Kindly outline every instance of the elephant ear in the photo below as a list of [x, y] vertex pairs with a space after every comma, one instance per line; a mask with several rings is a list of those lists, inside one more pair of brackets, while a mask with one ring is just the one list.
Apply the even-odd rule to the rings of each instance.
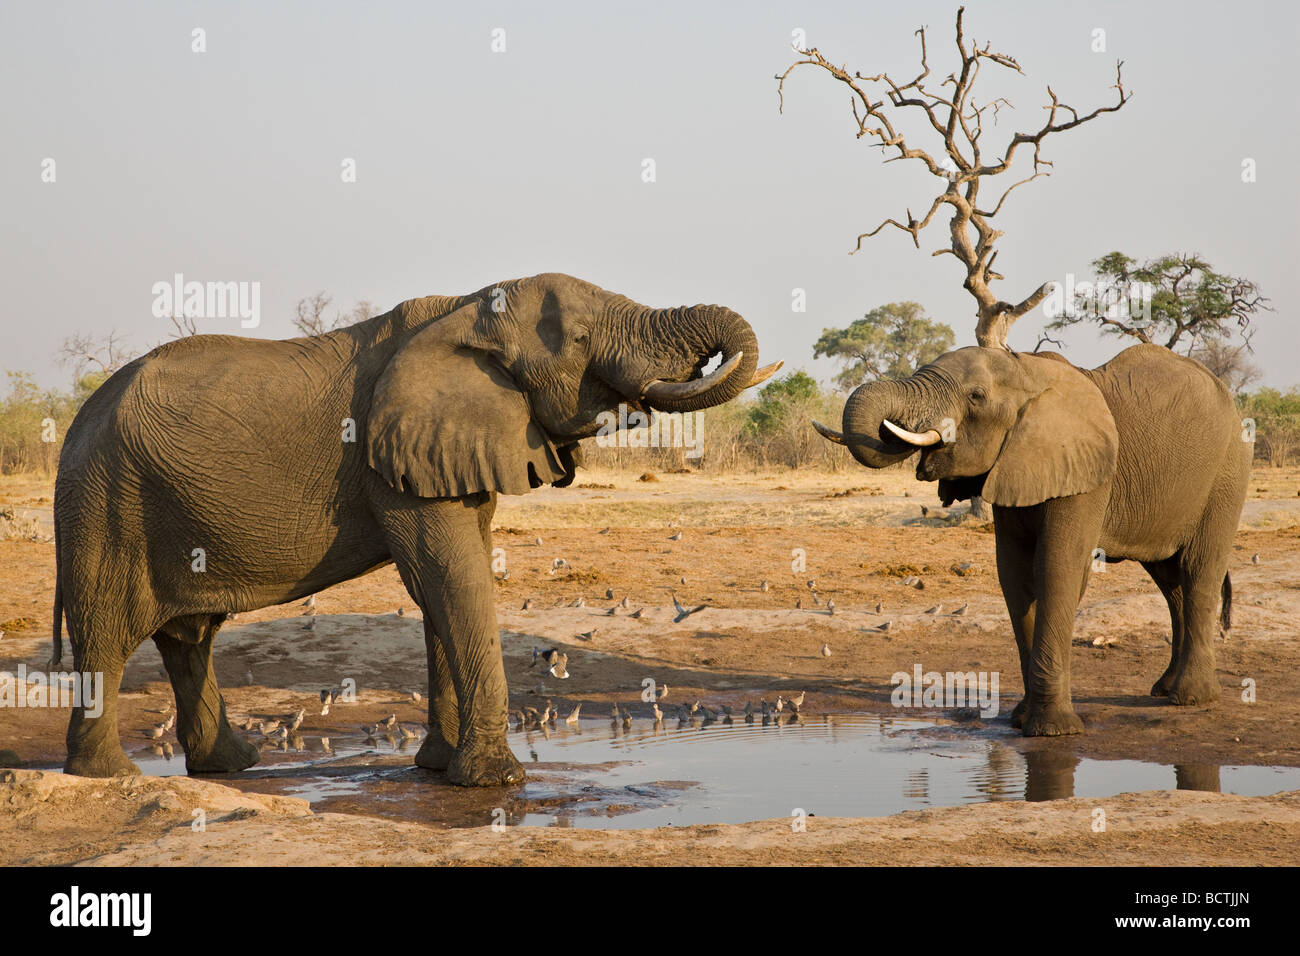
[[390, 361], [375, 385], [367, 423], [368, 463], [396, 490], [425, 498], [456, 497], [483, 491], [520, 495], [545, 483], [568, 484], [573, 479], [575, 445], [555, 446], [532, 418], [527, 396], [489, 352], [457, 342], [457, 331], [466, 325], [454, 315], [435, 321], [405, 344]]
[[995, 463], [984, 482], [983, 497], [994, 504], [1006, 507], [1031, 506], [1049, 499], [1090, 492], [1111, 478], [1116, 468], [1118, 437], [1114, 421], [1100, 389], [1080, 375], [1079, 381], [1057, 381], [1025, 404], [1005, 439]]

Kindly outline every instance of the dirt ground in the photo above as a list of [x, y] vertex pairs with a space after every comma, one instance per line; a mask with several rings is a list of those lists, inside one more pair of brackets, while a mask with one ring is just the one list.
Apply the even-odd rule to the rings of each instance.
[[[1022, 693], [1018, 662], [995, 571], [992, 527], [938, 506], [933, 489], [901, 471], [838, 474], [662, 475], [640, 482], [636, 475], [580, 472], [577, 486], [500, 500], [494, 538], [509, 577], [498, 582], [498, 612], [514, 709], [552, 698], [563, 712], [581, 700], [591, 712], [608, 714], [611, 701], [637, 702], [645, 676], [672, 687], [673, 700], [734, 706], [802, 688], [810, 713], [892, 712], [890, 674], [913, 669], [998, 671], [1002, 695], [1001, 725]], [[415, 767], [394, 783], [413, 799], [447, 809], [415, 817], [350, 801], [307, 802], [277, 795], [266, 778], [82, 780], [60, 776], [67, 710], [0, 708], [0, 762], [23, 767], [0, 780], [0, 862], [17, 863], [762, 863], [1105, 863], [1162, 864], [1294, 863], [1300, 856], [1300, 793], [1254, 798], [1190, 791], [1127, 794], [1106, 800], [1109, 828], [1096, 834], [1088, 824], [1097, 800], [1072, 799], [1068, 778], [1054, 801], [973, 805], [869, 819], [817, 819], [797, 835], [786, 820], [652, 830], [590, 831], [515, 826], [465, 828], [456, 811], [482, 802]], [[1300, 472], [1259, 468], [1235, 544], [1233, 629], [1215, 648], [1223, 698], [1210, 707], [1176, 708], [1146, 693], [1169, 659], [1169, 622], [1163, 599], [1139, 566], [1127, 561], [1095, 574], [1079, 610], [1071, 665], [1075, 705], [1087, 732], [1064, 740], [1015, 740], [1018, 749], [1056, 759], [1144, 760], [1193, 769], [1245, 764], [1300, 767]], [[339, 735], [396, 711], [403, 722], [424, 720], [408, 692], [426, 689], [420, 616], [391, 567], [320, 593], [310, 632], [297, 605], [264, 609], [228, 622], [217, 641], [216, 670], [233, 717], [282, 715], [306, 705], [304, 732]], [[28, 538], [0, 541], [0, 670], [43, 669], [48, 662], [54, 571], [48, 533], [49, 481], [0, 481], [0, 506], [13, 508]], [[155, 649], [146, 642], [128, 666], [119, 725], [128, 751], [145, 746], [143, 732], [172, 698]], [[539, 645], [566, 650], [572, 679], [539, 683], [530, 651]], [[359, 689], [359, 702], [320, 718], [316, 692], [350, 677]], [[708, 608], [674, 625], [672, 592], [684, 605]], [[195, 806], [207, 808], [206, 832], [190, 827]], [[954, 736], [970, 724], [951, 713]]]

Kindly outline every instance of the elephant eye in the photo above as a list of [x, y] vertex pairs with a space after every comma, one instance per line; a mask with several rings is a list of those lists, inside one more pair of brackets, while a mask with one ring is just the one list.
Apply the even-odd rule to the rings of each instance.
[[978, 387], [973, 388], [969, 394], [970, 401], [973, 403], [982, 403], [986, 397], [986, 390], [982, 387], [976, 386]]

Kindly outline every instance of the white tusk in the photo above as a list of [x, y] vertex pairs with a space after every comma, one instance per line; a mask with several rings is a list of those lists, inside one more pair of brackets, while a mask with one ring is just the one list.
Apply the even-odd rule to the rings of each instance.
[[812, 420], [811, 424], [816, 431], [824, 438], [837, 444], [844, 445], [845, 441], [842, 434], [822, 424], [816, 420]]
[[759, 384], [766, 380], [778, 371], [783, 365], [783, 361], [778, 361], [762, 368], [756, 370], [753, 377], [746, 388], [753, 387]]
[[692, 398], [708, 392], [722, 383], [737, 368], [743, 356], [743, 351], [739, 351], [707, 376], [680, 383], [667, 383], [657, 379], [650, 382], [642, 390], [643, 397], [652, 402], [660, 401], [677, 402]]
[[919, 447], [926, 447], [938, 444], [942, 441], [942, 437], [937, 430], [931, 429], [924, 433], [915, 433], [902, 428], [885, 418], [882, 423], [895, 437], [908, 444]]

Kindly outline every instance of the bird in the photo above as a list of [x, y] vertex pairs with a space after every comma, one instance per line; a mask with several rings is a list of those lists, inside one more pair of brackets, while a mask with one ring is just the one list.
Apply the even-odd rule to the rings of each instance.
[[605, 612], [606, 616], [616, 616], [620, 609], [620, 605], [616, 604], [612, 606]]
[[882, 611], [883, 603], [879, 601], [875, 604], [874, 612], [879, 615]]
[[598, 628], [594, 628], [587, 632], [582, 632], [576, 635], [577, 638], [586, 641], [592, 640], [599, 630]]
[[314, 608], [316, 604], [316, 598], [314, 594], [311, 594], [305, 601], [304, 600], [300, 606], [308, 608]]
[[936, 604], [925, 611], [926, 614], [933, 615], [940, 613], [942, 609], [942, 604]]
[[314, 631], [316, 623], [315, 617], [310, 617], [305, 625], [305, 629], [309, 631]]
[[813, 604], [816, 606], [820, 606], [821, 602], [818, 594], [814, 591], [812, 595]]
[[806, 692], [802, 690], [797, 695], [788, 698], [788, 702], [797, 708], [802, 706], [805, 700]]
[[330, 703], [332, 704], [336, 702], [341, 695], [342, 691], [341, 688], [333, 688], [330, 693]]
[[780, 695], [778, 695], [774, 708], [776, 713], [780, 713], [783, 711], [785, 702], [784, 697]]
[[245, 679], [247, 685], [252, 685], [254, 682], [254, 678], [251, 669], [246, 671]]
[[963, 603], [963, 604], [951, 612], [955, 616], [957, 616], [966, 614], [968, 607], [968, 603]]
[[769, 590], [770, 585], [767, 579], [763, 579], [760, 584], [760, 591], [766, 594]]
[[924, 505], [920, 505], [920, 508], [922, 517], [927, 517], [929, 513], [928, 507]]
[[1252, 564], [1256, 565], [1260, 564], [1260, 555], [1256, 552], [1251, 559]]
[[662, 722], [663, 716], [663, 712], [657, 703], [652, 702], [652, 711], [656, 723]]
[[387, 718], [379, 722], [378, 726], [382, 726], [385, 730], [391, 730], [397, 722], [397, 718], [395, 713], [391, 713]]
[[745, 721], [748, 723], [752, 723], [754, 719], [754, 709], [752, 701], [747, 701], [745, 706], [744, 715]]
[[670, 536], [668, 540], [674, 541], [678, 541], [682, 540], [683, 536], [683, 532], [679, 531], [675, 534]]
[[829, 657], [833, 654], [828, 644], [823, 643], [821, 650], [821, 655], [824, 657]]
[[685, 620], [689, 616], [705, 609], [708, 605], [702, 605], [689, 609], [681, 605], [678, 601], [674, 592], [672, 592], [672, 598], [676, 613], [673, 623], [679, 623]]
[[411, 699], [414, 704], [419, 705], [423, 700], [423, 696], [417, 691], [411, 691], [410, 694]]
[[527, 598], [524, 602], [521, 609], [525, 611], [532, 609], [534, 603], [532, 598]]
[[538, 716], [538, 723], [546, 723], [550, 719], [552, 710], [552, 702], [548, 699], [545, 707]]
[[327, 706], [330, 700], [330, 689], [322, 689], [319, 694], [320, 701], [323, 706]]
[[300, 727], [305, 715], [305, 709], [299, 709], [292, 717], [287, 727], [287, 731], [290, 733], [294, 732]]
[[571, 607], [580, 608], [585, 607], [585, 600], [581, 595], [572, 603]]
[[568, 567], [569, 565], [566, 559], [558, 557], [553, 560], [552, 570], [556, 570]]
[[281, 721], [277, 720], [273, 720], [268, 722], [264, 722], [261, 726], [261, 733], [265, 736], [269, 736], [280, 727]]
[[796, 599], [795, 608], [798, 609], [802, 609], [802, 599]]
[[612, 588], [607, 588], [605, 595], [606, 599], [613, 599], [614, 593]]
[[396, 612], [396, 616], [401, 617], [405, 617], [405, 611], [403, 607], [399, 607]]
[[635, 619], [641, 619], [644, 614], [644, 608], [640, 608], [629, 616]]
[[631, 715], [629, 710], [624, 709], [622, 715], [622, 721], [625, 728], [630, 727], [631, 723]]
[[559, 714], [558, 708], [555, 707], [552, 701], [549, 698], [547, 702], [548, 716], [548, 722], [554, 724]]
[[363, 733], [366, 739], [373, 739], [376, 735], [378, 730], [377, 725], [362, 725], [360, 729]]
[[769, 720], [772, 714], [772, 709], [770, 704], [764, 699], [760, 699], [761, 712], [764, 720]]
[[173, 713], [168, 715], [164, 723], [164, 728], [169, 731], [172, 729], [175, 723], [176, 717], [175, 713]]
[[891, 628], [892, 624], [892, 620], [887, 620], [878, 626], [877, 630], [882, 633], [887, 631]]
[[282, 726], [276, 730], [263, 735], [270, 739], [278, 739], [282, 740], [287, 739], [289, 732], [288, 728]]
[[806, 583], [809, 590], [816, 590], [816, 583], [815, 579], [809, 579]]
[[542, 660], [548, 673], [560, 679], [567, 679], [568, 675], [566, 666], [567, 662], [567, 655], [555, 648], [540, 650], [534, 646], [531, 667], [535, 666], [538, 660]]
[[419, 736], [418, 732], [409, 729], [407, 726], [399, 724], [398, 727], [398, 731], [403, 739], [413, 739]]
[[566, 718], [566, 723], [570, 724], [574, 724], [578, 722], [582, 703], [578, 702], [570, 713]]
[[834, 614], [835, 606], [833, 599], [828, 599], [826, 607], [827, 607], [827, 612], [832, 615]]
[[543, 540], [539, 535], [535, 539], [535, 545], [539, 547], [543, 545]]
[[660, 684], [656, 686], [655, 693], [656, 700], [661, 702], [665, 701], [670, 687], [666, 684]]
[[146, 736], [151, 739], [158, 740], [166, 733], [167, 728], [162, 722], [154, 725], [150, 730], [146, 731]]
[[598, 533], [602, 535], [610, 534], [610, 527], [607, 527], [598, 532]]
[[629, 608], [629, 600], [627, 596], [624, 596], [620, 602], [618, 606], [624, 609]]

